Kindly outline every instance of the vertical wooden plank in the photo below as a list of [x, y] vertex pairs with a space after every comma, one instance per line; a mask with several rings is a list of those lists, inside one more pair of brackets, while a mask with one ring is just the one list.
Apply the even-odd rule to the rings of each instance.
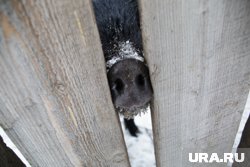
[[55, 1], [43, 0], [39, 1], [27, 0], [0, 0], [0, 104], [0, 124], [27, 159], [32, 166], [51, 166], [55, 167], [84, 166], [129, 166], [126, 150], [117, 116], [113, 108], [106, 77], [105, 65], [95, 21], [91, 7], [91, 0], [65, 0]]
[[248, 93], [250, 85], [250, 0], [223, 0], [219, 1], [215, 0], [194, 0], [190, 1], [180, 0], [166, 0], [144, 1], [141, 0], [140, 3], [145, 55], [149, 64], [154, 91], [154, 104], [152, 113], [153, 119], [155, 146], [157, 161], [157, 166], [185, 167], [190, 166], [226, 166], [226, 163], [190, 163], [188, 160], [188, 153], [200, 152], [204, 152], [209, 154], [217, 152], [220, 157], [224, 153], [231, 152], [237, 130]]

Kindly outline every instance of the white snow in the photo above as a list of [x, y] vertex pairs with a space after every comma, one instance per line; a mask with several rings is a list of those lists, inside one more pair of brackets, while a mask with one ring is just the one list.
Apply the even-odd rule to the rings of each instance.
[[[232, 153], [236, 153], [237, 151], [238, 146], [240, 142], [242, 135], [242, 133], [243, 131], [248, 118], [249, 118], [250, 114], [250, 91], [249, 93], [245, 107], [245, 108], [242, 115], [241, 121], [239, 126], [238, 131], [235, 138], [234, 144], [232, 149]], [[230, 162], [228, 162], [227, 166], [230, 167], [232, 166], [232, 163]]]
[[[152, 167], [156, 166], [155, 161], [153, 138], [152, 131], [151, 114], [149, 110], [145, 115], [135, 117], [135, 122], [138, 126], [141, 132], [138, 136], [137, 138], [131, 136], [128, 131], [124, 129], [123, 119], [121, 119], [122, 127], [126, 144], [128, 152], [131, 165], [131, 167]], [[246, 122], [249, 117], [250, 113], [250, 91], [248, 97], [246, 104], [239, 127], [235, 140], [232, 150], [232, 153], [236, 153], [238, 145], [240, 141], [245, 125]], [[228, 163], [227, 167], [231, 167], [233, 165], [230, 163]]]
[[239, 126], [238, 131], [236, 135], [235, 141], [233, 147], [232, 153], [235, 153], [240, 142], [240, 141], [242, 134], [243, 131], [248, 118], [250, 114], [250, 91], [249, 93], [245, 107], [245, 108], [242, 115], [241, 121]]
[[144, 58], [138, 54], [138, 53], [135, 48], [134, 48], [132, 43], [128, 40], [129, 41], [119, 43], [118, 45], [119, 51], [118, 55], [112, 57], [112, 59], [108, 60], [106, 64], [107, 69], [110, 69], [113, 65], [122, 60], [132, 58], [138, 60], [142, 62], [144, 62]]
[[138, 127], [140, 132], [138, 135], [138, 137], [134, 137], [129, 134], [128, 130], [125, 129], [122, 116], [120, 118], [124, 135], [125, 141], [127, 147], [129, 158], [131, 165], [131, 167], [154, 167], [156, 166], [155, 161], [154, 149], [153, 140], [152, 127], [151, 118], [151, 114], [149, 110], [146, 114], [140, 116], [136, 116], [135, 118], [135, 122]]
[[22, 154], [18, 149], [7, 135], [1, 126], [0, 127], [0, 135], [3, 139], [5, 143], [7, 146], [7, 147], [11, 148], [20, 159], [26, 166], [27, 167], [31, 167], [31, 166]]

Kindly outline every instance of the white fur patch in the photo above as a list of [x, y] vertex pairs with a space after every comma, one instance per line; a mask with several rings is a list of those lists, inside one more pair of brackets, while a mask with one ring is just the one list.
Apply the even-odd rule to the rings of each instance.
[[119, 43], [118, 45], [119, 49], [119, 51], [118, 55], [115, 56], [111, 59], [107, 61], [106, 66], [108, 70], [115, 64], [120, 61], [126, 59], [132, 59], [130, 58], [138, 60], [142, 62], [144, 62], [144, 58], [138, 54], [138, 53], [134, 47], [133, 47], [132, 43], [128, 40], [129, 41]]
[[145, 114], [149, 109], [149, 105], [150, 105], [149, 103], [145, 105], [145, 106], [137, 108], [129, 109], [125, 109], [117, 107], [116, 110], [124, 116], [124, 118], [129, 119], [133, 119], [135, 116], [140, 115], [140, 117], [143, 112]]

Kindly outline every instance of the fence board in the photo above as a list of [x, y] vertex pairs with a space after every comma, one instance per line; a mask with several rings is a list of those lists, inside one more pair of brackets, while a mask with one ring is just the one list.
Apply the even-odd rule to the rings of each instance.
[[32, 166], [58, 166], [62, 167], [77, 166], [129, 166], [126, 150], [119, 123], [112, 104], [106, 77], [105, 65], [93, 13], [90, 6], [91, 1], [86, 0], [34, 1], [30, 0], [16, 1], [0, 0], [0, 7], [0, 112], [0, 124], [27, 159]]
[[144, 1], [141, 0], [140, 3], [144, 44], [144, 52], [149, 64], [154, 91], [154, 101], [152, 114], [157, 166], [185, 167], [192, 166], [226, 166], [226, 163], [190, 163], [188, 160], [188, 153], [201, 152], [211, 153], [215, 152], [220, 156], [224, 153], [231, 152], [232, 148], [248, 93], [250, 85], [250, 0], [210, 0], [206, 1], [198, 0], [187, 1], [183, 0], [166, 0]]

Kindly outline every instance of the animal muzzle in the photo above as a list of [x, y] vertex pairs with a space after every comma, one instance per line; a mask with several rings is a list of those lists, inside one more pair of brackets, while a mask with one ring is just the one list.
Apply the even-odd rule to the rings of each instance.
[[120, 61], [111, 67], [108, 73], [108, 79], [112, 97], [113, 102], [116, 108], [118, 108], [122, 111], [134, 112], [138, 112], [137, 109], [145, 108], [148, 104], [152, 98], [153, 94], [153, 92], [150, 80], [148, 67], [142, 62], [135, 59], [127, 59]]

